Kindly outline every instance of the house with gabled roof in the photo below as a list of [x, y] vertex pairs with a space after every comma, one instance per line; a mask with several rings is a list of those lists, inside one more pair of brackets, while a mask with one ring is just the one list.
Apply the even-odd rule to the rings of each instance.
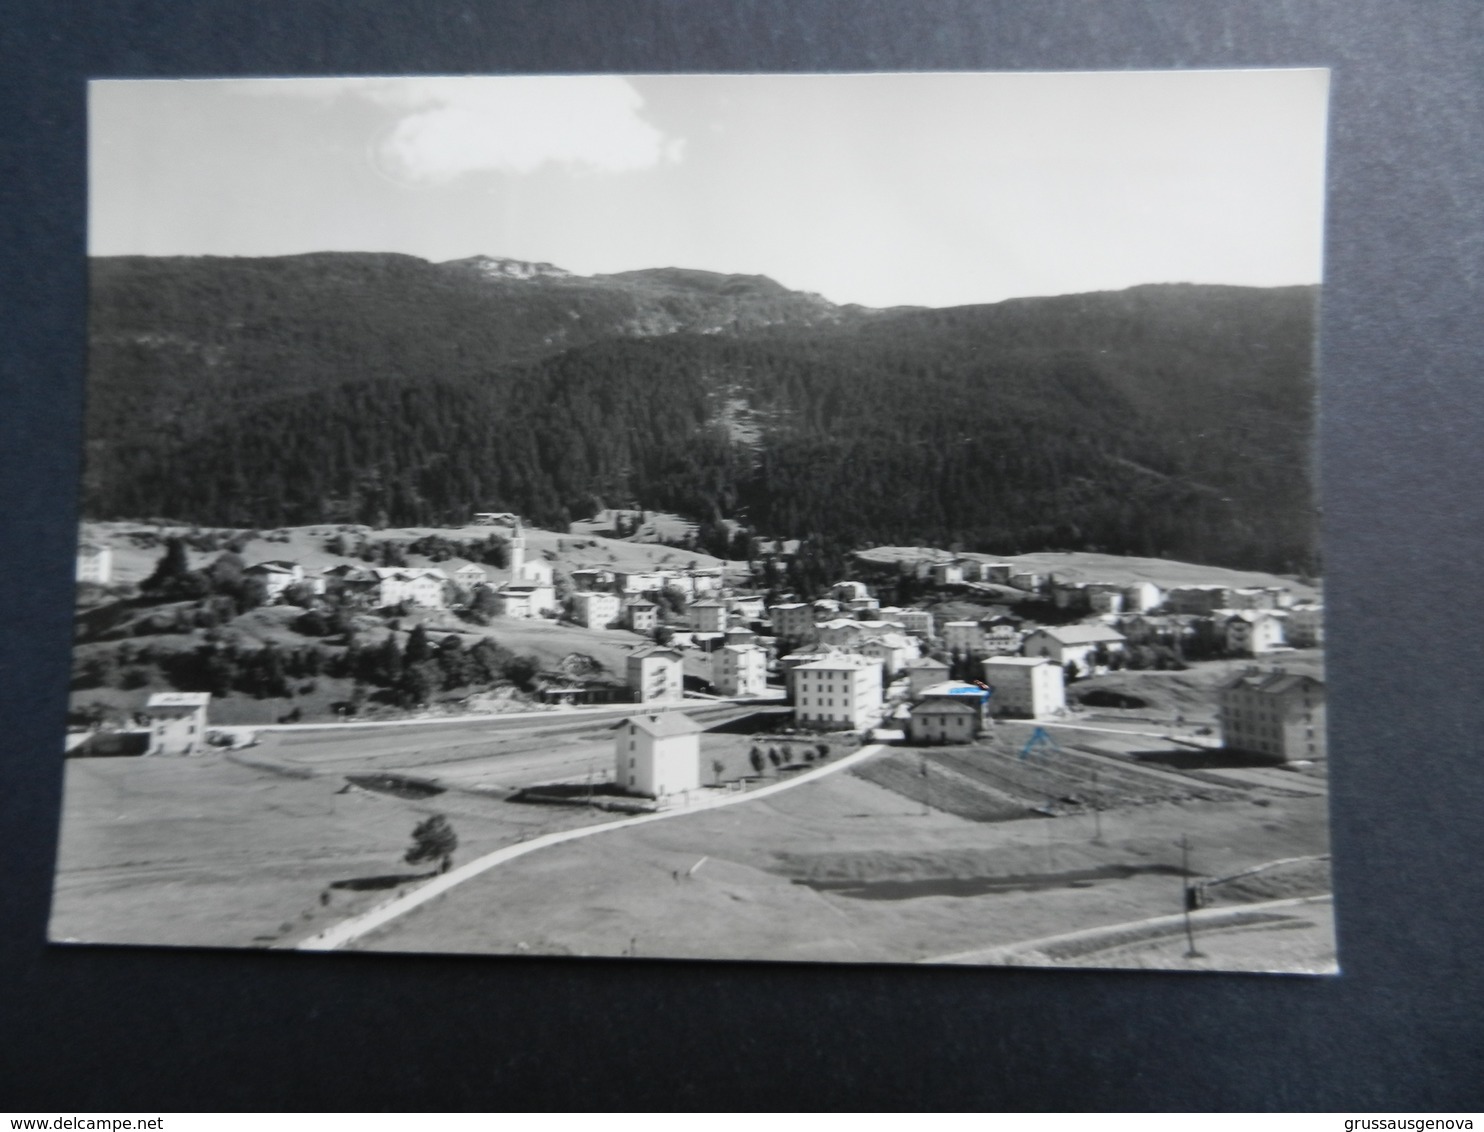
[[903, 669], [909, 681], [909, 696], [913, 698], [920, 696], [924, 689], [946, 681], [951, 670], [949, 665], [932, 657], [920, 657], [905, 662]]
[[700, 789], [700, 763], [699, 738], [703, 728], [682, 711], [668, 711], [632, 716], [615, 726], [615, 783], [628, 793], [659, 799]]
[[1100, 648], [1109, 651], [1124, 649], [1126, 638], [1117, 630], [1105, 624], [1085, 623], [1062, 626], [1038, 628], [1026, 635], [1022, 643], [1022, 653], [1028, 657], [1045, 656], [1063, 666], [1072, 661], [1084, 673], [1094, 668], [1094, 658]]
[[680, 700], [683, 696], [683, 656], [677, 649], [657, 647], [644, 647], [626, 657], [626, 682], [633, 691], [637, 702]]
[[1324, 683], [1312, 676], [1289, 673], [1281, 667], [1265, 671], [1254, 664], [1220, 688], [1219, 719], [1223, 747], [1268, 755], [1287, 761], [1324, 758], [1326, 754], [1326, 712]]
[[207, 708], [211, 699], [210, 693], [177, 692], [153, 693], [149, 698], [142, 712], [148, 721], [149, 743], [146, 753], [150, 755], [194, 755], [202, 753], [206, 748]]
[[911, 706], [908, 727], [909, 740], [915, 744], [937, 745], [951, 743], [971, 743], [979, 732], [980, 713], [978, 706], [970, 701], [949, 696], [943, 696], [924, 700]]
[[687, 615], [693, 628], [699, 632], [724, 632], [727, 626], [728, 614], [726, 606], [720, 601], [708, 599], [692, 603], [687, 610]]

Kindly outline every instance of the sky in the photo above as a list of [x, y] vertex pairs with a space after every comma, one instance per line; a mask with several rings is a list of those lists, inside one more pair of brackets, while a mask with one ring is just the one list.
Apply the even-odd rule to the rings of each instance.
[[556, 76], [94, 81], [89, 96], [90, 254], [257, 256], [326, 251], [400, 252], [440, 261], [484, 254], [553, 264], [582, 275], [671, 266], [763, 275], [843, 304], [949, 306], [1173, 281], [1268, 286], [1320, 282], [1328, 72], [1323, 70], [807, 75]]

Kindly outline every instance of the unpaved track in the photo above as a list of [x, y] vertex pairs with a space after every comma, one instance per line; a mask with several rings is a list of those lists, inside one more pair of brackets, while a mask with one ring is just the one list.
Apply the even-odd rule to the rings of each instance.
[[874, 743], [829, 764], [785, 781], [744, 793], [710, 798], [686, 807], [542, 836], [492, 852], [433, 880], [411, 892], [325, 930], [299, 943], [296, 950], [317, 951], [335, 950], [383, 926], [435, 898], [499, 865], [550, 846], [612, 831], [752, 801], [794, 788], [864, 761], [886, 749]]

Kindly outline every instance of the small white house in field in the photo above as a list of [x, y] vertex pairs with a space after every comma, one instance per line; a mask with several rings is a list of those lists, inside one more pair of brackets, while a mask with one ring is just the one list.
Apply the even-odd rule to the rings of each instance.
[[700, 764], [699, 739], [703, 728], [683, 712], [669, 711], [631, 717], [616, 726], [615, 761], [615, 782], [626, 792], [660, 799], [668, 795], [682, 794], [700, 788]]
[[766, 690], [766, 650], [751, 644], [727, 644], [712, 654], [713, 686], [717, 694], [725, 696], [761, 696]]
[[979, 730], [979, 710], [976, 704], [966, 699], [943, 696], [925, 700], [912, 706], [908, 726], [909, 739], [915, 744], [971, 743]]
[[675, 649], [653, 647], [642, 649], [629, 655], [626, 661], [626, 684], [635, 691], [636, 702], [680, 700], [683, 696], [683, 656]]
[[107, 584], [111, 581], [112, 555], [111, 547], [103, 544], [88, 542], [78, 544], [76, 560], [76, 581]]
[[1064, 672], [1061, 666], [1044, 657], [996, 656], [983, 661], [984, 680], [993, 690], [989, 706], [991, 711], [1035, 718], [1051, 715], [1065, 709]]
[[148, 755], [195, 755], [204, 751], [207, 722], [207, 707], [211, 698], [210, 693], [192, 693], [171, 692], [152, 694], [142, 712], [149, 719], [149, 738]]

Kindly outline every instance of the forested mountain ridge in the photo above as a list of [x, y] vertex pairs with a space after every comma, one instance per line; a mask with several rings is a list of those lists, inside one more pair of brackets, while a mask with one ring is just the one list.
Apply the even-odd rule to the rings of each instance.
[[1286, 572], [1316, 567], [1310, 453], [1313, 418], [1312, 343], [1317, 290], [1173, 285], [938, 310], [842, 308], [762, 278], [660, 268], [584, 279], [547, 266], [483, 259], [438, 265], [404, 256], [324, 255], [265, 260], [103, 260], [95, 262], [86, 513], [96, 519], [157, 514], [206, 523], [267, 526], [337, 520], [417, 524], [463, 521], [472, 510], [510, 509], [553, 528], [614, 502], [677, 510], [696, 518], [740, 518], [768, 535], [811, 535], [842, 545], [925, 543], [1010, 554], [1041, 549], [1100, 549]]

